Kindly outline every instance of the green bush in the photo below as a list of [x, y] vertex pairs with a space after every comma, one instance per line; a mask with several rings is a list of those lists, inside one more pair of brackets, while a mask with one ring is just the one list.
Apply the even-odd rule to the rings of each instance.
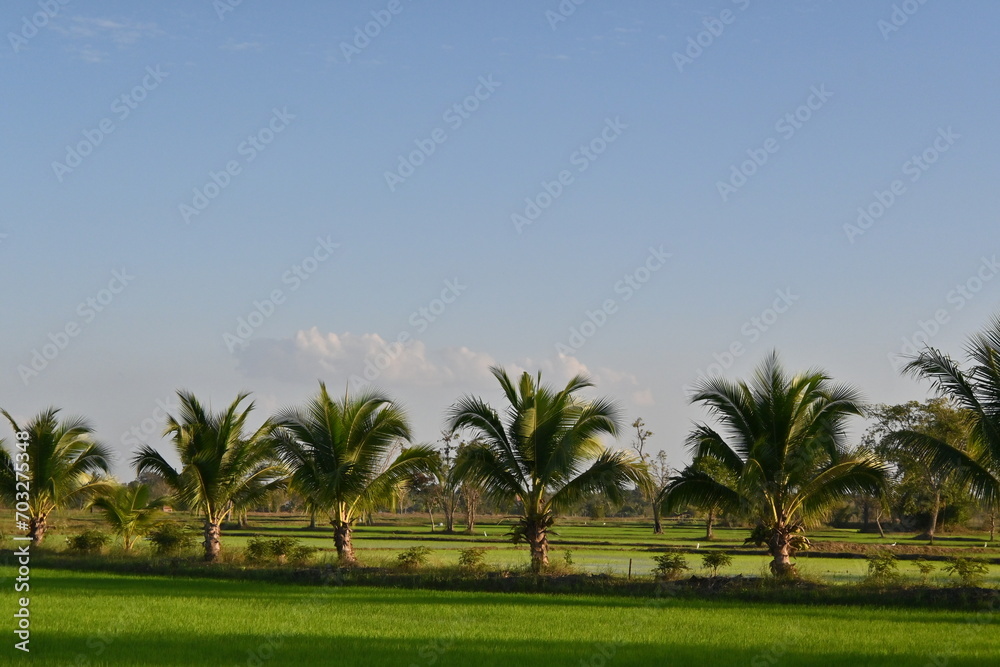
[[926, 584], [929, 576], [934, 571], [935, 567], [932, 563], [926, 561], [922, 558], [918, 558], [916, 561], [916, 565], [921, 575], [922, 583]]
[[683, 572], [690, 569], [684, 556], [678, 553], [667, 553], [653, 558], [657, 565], [654, 568], [654, 572], [657, 577], [668, 580], [673, 580], [679, 578]]
[[282, 564], [289, 562], [296, 564], [305, 564], [317, 549], [310, 547], [302, 546], [297, 538], [285, 536], [270, 539], [258, 535], [250, 538], [244, 552], [246, 561], [252, 564], [268, 564], [275, 563]]
[[482, 547], [475, 547], [461, 550], [459, 554], [459, 565], [465, 569], [477, 571], [485, 569], [486, 565], [485, 559], [486, 549]]
[[155, 554], [167, 556], [177, 555], [193, 547], [195, 542], [192, 533], [180, 523], [169, 521], [160, 524], [151, 531], [146, 538], [152, 543]]
[[110, 540], [110, 536], [98, 530], [89, 529], [80, 534], [67, 538], [68, 548], [74, 552], [84, 554], [90, 554], [99, 553]]
[[980, 559], [967, 557], [954, 557], [949, 560], [949, 564], [944, 567], [944, 571], [959, 577], [962, 585], [969, 587], [978, 585], [989, 570], [987, 563]]
[[402, 569], [413, 570], [425, 565], [431, 552], [429, 548], [421, 545], [409, 548], [397, 556], [397, 563]]
[[898, 578], [898, 566], [897, 557], [892, 552], [885, 550], [877, 550], [866, 555], [868, 566], [867, 582], [871, 583], [882, 584], [890, 583]]
[[563, 554], [564, 564], [567, 569], [571, 568], [574, 564], [572, 550], [566, 550]]
[[703, 568], [712, 569], [712, 577], [718, 576], [718, 570], [723, 567], [727, 567], [731, 565], [733, 561], [732, 556], [724, 552], [718, 551], [706, 553], [702, 557]]

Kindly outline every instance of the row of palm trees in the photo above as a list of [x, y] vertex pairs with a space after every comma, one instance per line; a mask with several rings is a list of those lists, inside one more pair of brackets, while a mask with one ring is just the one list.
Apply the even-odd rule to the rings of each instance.
[[[223, 412], [211, 412], [190, 392], [179, 391], [180, 411], [168, 417], [166, 431], [182, 465], [176, 469], [157, 450], [144, 445], [132, 460], [139, 475], [153, 473], [168, 484], [176, 500], [203, 518], [205, 559], [214, 561], [220, 553], [222, 522], [259, 504], [270, 492], [286, 487], [302, 495], [312, 510], [329, 514], [338, 556], [347, 563], [355, 561], [351, 530], [360, 517], [385, 505], [414, 475], [441, 473], [441, 455], [428, 445], [413, 445], [406, 411], [386, 395], [375, 390], [333, 398], [321, 382], [319, 392], [302, 407], [282, 411], [251, 431], [247, 422], [255, 406], [242, 392]], [[747, 541], [768, 548], [776, 576], [794, 572], [791, 556], [809, 543], [803, 530], [824, 517], [834, 504], [854, 494], [883, 495], [890, 466], [868, 449], [850, 446], [845, 430], [849, 418], [865, 415], [865, 406], [856, 388], [835, 382], [817, 368], [790, 376], [772, 352], [746, 382], [713, 377], [697, 384], [691, 401], [705, 405], [715, 424], [697, 423], [686, 441], [695, 460], [655, 495], [654, 502], [666, 511], [688, 505], [741, 517], [755, 526]], [[455, 479], [473, 486], [489, 501], [517, 505], [521, 513], [512, 536], [529, 544], [532, 566], [537, 571], [548, 565], [548, 533], [558, 514], [594, 493], [617, 502], [632, 488], [654, 496], [654, 484], [646, 464], [632, 454], [607, 448], [601, 440], [618, 436], [622, 418], [615, 403], [605, 398], [584, 401], [579, 394], [593, 384], [579, 375], [558, 390], [525, 372], [515, 379], [497, 367], [491, 369], [508, 403], [502, 415], [480, 397], [464, 396], [447, 412], [447, 430], [471, 435], [450, 469]], [[967, 372], [941, 351], [927, 348], [905, 368], [907, 373], [929, 380], [967, 414], [968, 436], [963, 448], [916, 431], [893, 432], [890, 444], [925, 458], [929, 464], [950, 471], [991, 507], [1000, 504], [1000, 320], [967, 344], [971, 367]], [[57, 409], [48, 409], [24, 426], [29, 433], [30, 489], [17, 485], [18, 453], [0, 449], [0, 489], [9, 504], [27, 503], [32, 538], [40, 544], [53, 509], [84, 495], [108, 497], [109, 451], [93, 439], [91, 426], [81, 419], [57, 420]], [[23, 430], [7, 412], [3, 412], [15, 431]]]

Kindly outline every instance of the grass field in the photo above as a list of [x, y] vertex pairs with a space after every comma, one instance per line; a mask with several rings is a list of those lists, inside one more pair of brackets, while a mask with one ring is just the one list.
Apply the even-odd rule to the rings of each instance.
[[[723, 575], [759, 576], [768, 572], [769, 557], [741, 549], [747, 528], [717, 528], [714, 541], [704, 541], [704, 525], [667, 522], [664, 535], [653, 535], [649, 521], [564, 519], [557, 522], [551, 538], [551, 561], [562, 565], [566, 553], [570, 551], [574, 570], [583, 572], [625, 574], [649, 575], [654, 565], [653, 558], [667, 547], [685, 549], [692, 574], [703, 574], [700, 555], [710, 549], [741, 550], [731, 566], [721, 569]], [[530, 560], [526, 546], [513, 546], [506, 536], [510, 521], [492, 517], [480, 524], [474, 535], [432, 533], [426, 517], [382, 515], [375, 526], [357, 526], [353, 540], [360, 559], [367, 565], [391, 566], [400, 552], [417, 544], [431, 548], [428, 565], [457, 565], [460, 550], [477, 545], [488, 549], [485, 560], [492, 569], [523, 569]], [[1000, 550], [995, 542], [984, 548], [988, 536], [972, 533], [941, 536], [934, 548], [926, 548], [926, 540], [916, 540], [905, 534], [888, 534], [885, 538], [849, 529], [819, 528], [808, 532], [817, 549], [802, 554], [796, 561], [801, 574], [833, 583], [852, 583], [861, 580], [867, 571], [863, 553], [879, 547], [916, 556], [926, 552], [929, 559], [961, 554], [1000, 560]], [[254, 533], [270, 536], [288, 535], [298, 538], [305, 545], [321, 549], [316, 558], [320, 562], [334, 560], [332, 532], [327, 525], [308, 531], [306, 519], [300, 515], [252, 514], [250, 528], [223, 530], [223, 548], [229, 553], [240, 552]], [[66, 536], [90, 527], [104, 529], [99, 515], [76, 511], [60, 511], [54, 518], [55, 528], [45, 542], [48, 548], [61, 548]], [[904, 578], [915, 582], [921, 579], [913, 559], [899, 561], [899, 572]], [[943, 572], [943, 563], [937, 563], [927, 582], [944, 586], [953, 580]], [[989, 585], [1000, 585], [1000, 565], [994, 564], [984, 582]], [[833, 557], [826, 551], [837, 551], [854, 550], [852, 557]], [[174, 518], [198, 526], [197, 519], [177, 513]], [[1, 512], [0, 521], [7, 521]]]
[[[32, 580], [32, 666], [233, 665], [453, 666], [534, 665], [819, 665], [928, 665], [937, 656], [949, 656], [948, 666], [1000, 664], [1000, 639], [993, 616], [948, 611], [758, 604], [663, 599], [659, 602], [623, 598], [443, 592], [365, 588], [310, 587], [240, 582], [108, 575], [35, 570]], [[9, 644], [0, 652], [0, 664], [17, 664]]]

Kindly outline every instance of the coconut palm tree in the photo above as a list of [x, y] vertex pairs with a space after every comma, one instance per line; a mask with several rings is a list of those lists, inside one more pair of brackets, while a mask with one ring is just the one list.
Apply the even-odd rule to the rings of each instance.
[[285, 410], [277, 415], [277, 451], [291, 472], [289, 482], [292, 488], [305, 497], [311, 506], [329, 513], [334, 530], [334, 541], [340, 559], [347, 564], [356, 562], [352, 541], [353, 524], [364, 514], [391, 502], [398, 488], [417, 473], [430, 471], [437, 453], [429, 446], [415, 446], [403, 449], [396, 457], [391, 456], [400, 443], [410, 438], [408, 419], [403, 409], [384, 394], [373, 390], [335, 400], [329, 394], [324, 383], [320, 383], [320, 392], [302, 408]]
[[965, 348], [970, 367], [965, 371], [949, 356], [937, 349], [928, 347], [904, 367], [904, 373], [930, 381], [938, 394], [951, 399], [952, 403], [966, 414], [968, 431], [965, 439], [949, 440], [914, 430], [899, 431], [891, 436], [897, 446], [903, 447], [924, 460], [931, 469], [953, 471], [959, 484], [968, 484], [971, 491], [987, 507], [993, 509], [1000, 507], [1000, 315], [993, 318], [985, 330], [970, 337]]
[[887, 466], [870, 452], [846, 447], [844, 424], [850, 416], [861, 416], [863, 408], [858, 391], [847, 385], [833, 384], [825, 373], [816, 369], [789, 377], [773, 352], [759, 365], [750, 382], [732, 382], [722, 378], [704, 379], [695, 387], [691, 402], [704, 404], [721, 428], [721, 432], [703, 423], [697, 425], [686, 441], [696, 460], [711, 458], [719, 471], [710, 475], [703, 466], [690, 466], [674, 478], [664, 497], [670, 509], [688, 504], [707, 509], [712, 508], [751, 520], [757, 525], [747, 542], [766, 547], [772, 557], [771, 570], [778, 576], [795, 574], [790, 559], [796, 550], [809, 547], [803, 532], [806, 525], [823, 517], [832, 505], [856, 491], [879, 495], [884, 488]]
[[99, 509], [114, 534], [120, 536], [125, 551], [130, 551], [137, 539], [145, 535], [154, 525], [160, 517], [160, 511], [168, 500], [167, 496], [150, 500], [150, 488], [144, 484], [136, 484], [132, 486], [120, 485], [112, 488], [92, 499], [88, 506]]
[[276, 459], [272, 434], [275, 426], [269, 419], [249, 435], [245, 432], [248, 417], [255, 407], [252, 402], [241, 410], [241, 405], [249, 395], [241, 392], [225, 411], [214, 413], [204, 407], [192, 393], [179, 390], [180, 410], [177, 418], [169, 414], [164, 435], [170, 435], [181, 463], [181, 470], [175, 470], [160, 453], [147, 445], [141, 447], [133, 459], [138, 475], [147, 472], [158, 475], [172, 488], [177, 501], [202, 515], [204, 523], [204, 548], [206, 561], [216, 561], [221, 549], [221, 525], [227, 518], [256, 505], [272, 491], [282, 486], [286, 471]]
[[25, 501], [28, 506], [28, 531], [33, 545], [41, 545], [46, 532], [48, 516], [55, 510], [107, 487], [107, 480], [103, 477], [109, 470], [110, 450], [93, 439], [93, 429], [87, 421], [77, 416], [58, 420], [59, 409], [50, 407], [37, 415], [22, 427], [6, 410], [0, 410], [14, 431], [28, 433], [26, 451], [16, 450], [13, 454], [6, 451], [0, 459], [0, 494], [12, 506]]
[[647, 493], [653, 485], [646, 466], [629, 452], [607, 450], [600, 440], [600, 436], [616, 436], [619, 428], [619, 410], [609, 399], [582, 400], [575, 394], [593, 385], [586, 377], [579, 375], [571, 379], [563, 389], [557, 390], [542, 384], [540, 372], [535, 380], [525, 371], [516, 385], [503, 368], [491, 367], [491, 372], [500, 384], [509, 404], [503, 418], [479, 397], [464, 396], [451, 408], [447, 429], [470, 429], [476, 438], [464, 448], [455, 465], [457, 476], [476, 485], [487, 499], [503, 503], [520, 501], [521, 517], [512, 534], [516, 541], [526, 541], [530, 547], [532, 569], [537, 572], [548, 565], [547, 531], [553, 524], [557, 513], [593, 494], [602, 493], [613, 502], [623, 502], [626, 491], [634, 485]]

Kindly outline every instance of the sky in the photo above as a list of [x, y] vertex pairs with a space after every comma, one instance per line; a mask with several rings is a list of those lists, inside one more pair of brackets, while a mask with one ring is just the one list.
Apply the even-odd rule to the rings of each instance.
[[61, 0], [5, 2], [0, 17], [0, 87], [4, 94], [0, 202], [0, 405], [22, 420], [50, 405], [87, 417], [116, 454], [115, 473], [130, 480], [129, 457], [140, 441], [170, 450], [160, 433], [181, 387], [221, 410], [242, 390], [252, 391], [257, 419], [310, 398], [322, 380], [337, 393], [375, 384], [408, 409], [417, 443], [438, 440], [448, 408], [461, 394], [474, 393], [503, 408], [490, 365], [536, 373], [556, 385], [583, 371], [596, 382], [588, 396], [614, 396], [622, 408], [621, 447], [632, 444], [628, 425], [640, 416], [675, 467], [687, 461], [683, 438], [705, 413], [687, 397], [700, 376], [746, 377], [772, 348], [792, 372], [819, 366], [836, 380], [855, 384], [872, 403], [924, 399], [929, 387], [899, 373], [899, 356], [929, 344], [960, 357], [965, 338], [986, 326], [1000, 298], [997, 182], [1000, 128], [996, 120], [999, 4], [985, 0], [963, 2], [854, 0], [617, 2], [588, 0], [439, 3], [403, 0], [346, 3], [185, 0], [167, 3]]

